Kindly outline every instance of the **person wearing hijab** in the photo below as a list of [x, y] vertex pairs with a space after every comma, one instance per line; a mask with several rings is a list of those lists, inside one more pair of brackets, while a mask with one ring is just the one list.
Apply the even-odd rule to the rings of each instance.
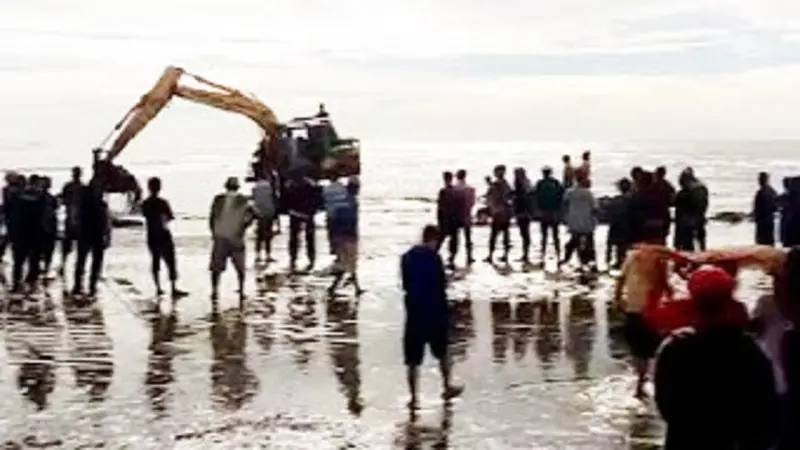
[[687, 285], [696, 316], [691, 326], [674, 331], [662, 344], [658, 352], [655, 370], [655, 398], [658, 409], [667, 426], [664, 450], [711, 449], [771, 449], [776, 440], [777, 400], [772, 365], [755, 340], [748, 335], [737, 314], [731, 314], [736, 279], [722, 267], [702, 266], [690, 275]]

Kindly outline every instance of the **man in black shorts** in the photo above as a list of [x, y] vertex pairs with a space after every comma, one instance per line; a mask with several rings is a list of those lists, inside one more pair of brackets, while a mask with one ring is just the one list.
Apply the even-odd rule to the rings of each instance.
[[435, 226], [429, 225], [424, 228], [422, 243], [414, 246], [401, 257], [402, 282], [405, 293], [406, 318], [403, 343], [405, 364], [407, 368], [407, 377], [411, 398], [409, 405], [412, 409], [417, 407], [418, 367], [422, 364], [426, 345], [430, 347], [432, 353], [439, 361], [443, 385], [442, 397], [446, 400], [459, 396], [464, 387], [451, 385], [451, 366], [448, 354], [449, 326], [450, 324], [449, 311], [446, 295], [446, 280], [444, 264], [437, 251], [440, 239], [440, 230]]
[[158, 296], [164, 295], [160, 281], [160, 264], [162, 259], [166, 264], [171, 284], [171, 292], [173, 300], [189, 295], [177, 288], [177, 272], [174, 241], [167, 225], [174, 217], [169, 203], [159, 196], [161, 188], [161, 180], [156, 177], [148, 179], [149, 196], [143, 202], [141, 208], [146, 222], [147, 234], [147, 244], [152, 260], [152, 273]]

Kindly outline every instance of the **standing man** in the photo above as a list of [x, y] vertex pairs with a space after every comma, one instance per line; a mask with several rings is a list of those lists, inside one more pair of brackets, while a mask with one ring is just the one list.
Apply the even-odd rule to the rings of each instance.
[[43, 270], [42, 275], [46, 282], [49, 274], [54, 252], [57, 239], [58, 223], [57, 213], [58, 203], [57, 199], [51, 192], [52, 182], [51, 178], [46, 176], [41, 178], [41, 189], [44, 203], [43, 218], [43, 227], [42, 242], [41, 246], [42, 252], [41, 258]]
[[754, 197], [753, 208], [753, 213], [755, 224], [755, 244], [775, 246], [775, 214], [778, 209], [778, 194], [770, 184], [769, 174], [765, 172], [760, 172], [758, 176], [758, 183], [759, 187]]
[[476, 196], [475, 189], [466, 182], [467, 173], [465, 169], [461, 169], [456, 172], [456, 181], [454, 189], [460, 211], [458, 211], [459, 225], [463, 230], [467, 255], [467, 265], [474, 263], [472, 238], [471, 233], [472, 217], [472, 213], [476, 200]]
[[326, 215], [326, 220], [327, 236], [330, 249], [330, 253], [336, 257], [337, 253], [335, 246], [335, 240], [333, 236], [333, 223], [336, 210], [340, 207], [346, 207], [349, 199], [347, 188], [340, 181], [338, 176], [332, 174], [329, 179], [329, 183], [322, 190], [322, 194]]
[[575, 170], [576, 177], [579, 176], [583, 176], [591, 181], [591, 150], [587, 150], [583, 152], [581, 157], [582, 159], [581, 165]]
[[575, 170], [571, 164], [571, 159], [570, 155], [562, 155], [562, 161], [564, 166], [563, 169], [563, 179], [562, 184], [565, 190], [570, 188], [573, 186], [575, 179]]
[[0, 244], [0, 262], [2, 262], [7, 248], [11, 243], [10, 231], [9, 230], [11, 225], [9, 221], [12, 216], [11, 206], [13, 205], [14, 201], [24, 186], [24, 178], [19, 174], [13, 171], [10, 171], [5, 174], [5, 185], [2, 190], [2, 212], [3, 224], [5, 228], [5, 234], [4, 238]]
[[256, 181], [252, 189], [252, 196], [254, 209], [256, 216], [256, 238], [255, 249], [256, 253], [255, 258], [256, 263], [261, 261], [262, 248], [266, 254], [265, 261], [268, 263], [275, 262], [271, 255], [273, 232], [273, 225], [277, 212], [277, 208], [275, 194], [275, 188], [267, 177], [259, 177]]
[[287, 187], [285, 199], [290, 219], [290, 234], [289, 239], [290, 269], [293, 273], [296, 269], [296, 262], [299, 250], [301, 232], [305, 233], [306, 249], [308, 261], [307, 271], [313, 270], [316, 257], [315, 223], [314, 217], [321, 203], [321, 191], [314, 181], [305, 177], [298, 176], [287, 181]]
[[246, 197], [238, 192], [240, 187], [238, 179], [230, 176], [225, 183], [225, 192], [216, 196], [212, 201], [209, 224], [213, 241], [210, 265], [212, 292], [211, 297], [212, 301], [218, 300], [218, 290], [220, 278], [226, 267], [228, 258], [232, 260], [237, 276], [239, 289], [240, 303], [245, 297], [244, 285], [245, 279], [245, 248], [244, 235], [247, 228], [253, 220], [254, 215]]
[[18, 293], [22, 291], [22, 284], [23, 272], [27, 264], [27, 272], [25, 279], [29, 293], [34, 292], [40, 275], [41, 247], [43, 235], [44, 200], [41, 190], [41, 184], [39, 175], [33, 174], [28, 179], [24, 188], [11, 205], [12, 215], [12, 250], [14, 258], [12, 272], [12, 291]]
[[162, 260], [166, 263], [171, 286], [171, 294], [173, 299], [184, 297], [189, 294], [178, 289], [177, 284], [178, 277], [176, 263], [176, 258], [174, 241], [168, 225], [174, 218], [169, 202], [159, 196], [162, 185], [160, 178], [154, 177], [148, 180], [148, 186], [149, 196], [142, 202], [141, 209], [146, 222], [147, 238], [147, 244], [151, 257], [151, 268], [157, 296], [162, 296], [164, 292], [161, 287], [160, 278], [160, 264]]
[[349, 180], [346, 187], [348, 196], [340, 206], [336, 208], [329, 224], [329, 232], [336, 251], [336, 263], [334, 267], [334, 279], [328, 290], [329, 295], [333, 296], [340, 282], [348, 273], [350, 277], [348, 281], [353, 283], [357, 297], [362, 295], [364, 291], [361, 287], [357, 277], [358, 243], [359, 238], [358, 227], [358, 211], [359, 207], [358, 196], [360, 189], [360, 183], [357, 177], [353, 176]]
[[499, 165], [494, 168], [495, 181], [491, 181], [486, 197], [491, 217], [491, 228], [489, 240], [489, 252], [487, 257], [484, 261], [490, 263], [492, 262], [497, 239], [498, 236], [502, 234], [503, 238], [504, 252], [500, 262], [504, 263], [508, 263], [508, 255], [510, 248], [510, 240], [509, 231], [512, 214], [511, 201], [510, 203], [512, 190], [509, 184], [505, 179], [506, 169], [505, 165]]
[[101, 274], [105, 250], [107, 249], [110, 243], [111, 221], [107, 204], [104, 200], [102, 190], [99, 184], [99, 180], [93, 179], [88, 185], [81, 188], [78, 200], [79, 224], [77, 235], [78, 251], [75, 269], [74, 286], [72, 291], [73, 295], [79, 295], [83, 293], [83, 282], [85, 267], [89, 254], [91, 254], [92, 260], [90, 271], [89, 292], [90, 297], [96, 297], [96, 286]]
[[563, 207], [564, 188], [560, 182], [553, 177], [553, 171], [551, 167], [546, 166], [542, 168], [542, 178], [537, 183], [535, 187], [535, 193], [536, 203], [540, 217], [540, 229], [541, 239], [540, 249], [542, 264], [544, 264], [548, 237], [548, 233], [552, 233], [557, 262], [561, 260], [561, 253], [559, 231], [559, 226], [561, 219]]
[[522, 243], [522, 254], [519, 261], [529, 265], [529, 253], [531, 244], [530, 227], [534, 212], [534, 203], [533, 188], [530, 181], [527, 176], [524, 168], [519, 167], [514, 170], [514, 176], [512, 196], [512, 204]]
[[446, 294], [446, 278], [444, 265], [438, 253], [440, 234], [436, 226], [428, 225], [423, 230], [422, 243], [414, 246], [401, 257], [402, 286], [405, 292], [404, 299], [406, 314], [403, 343], [405, 364], [407, 368], [407, 379], [411, 398], [408, 406], [415, 410], [418, 400], [418, 379], [419, 367], [424, 360], [425, 347], [429, 346], [434, 357], [438, 359], [442, 378], [443, 390], [442, 397], [446, 400], [459, 396], [463, 391], [463, 387], [453, 385], [451, 381], [451, 365], [448, 352], [450, 317]]
[[79, 210], [81, 193], [84, 186], [82, 180], [82, 171], [80, 167], [76, 166], [72, 168], [72, 176], [71, 180], [63, 186], [61, 193], [58, 197], [59, 201], [65, 208], [65, 218], [64, 233], [61, 244], [61, 265], [59, 269], [59, 276], [63, 277], [65, 269], [67, 258], [72, 249], [73, 245], [78, 239], [80, 214]]
[[458, 225], [460, 221], [459, 213], [461, 209], [457, 203], [457, 196], [453, 184], [453, 176], [452, 172], [447, 171], [443, 173], [443, 180], [444, 186], [439, 190], [437, 201], [437, 220], [442, 239], [439, 240], [439, 248], [444, 243], [444, 239], [448, 240], [449, 248], [448, 267], [454, 268], [455, 255], [458, 248]]

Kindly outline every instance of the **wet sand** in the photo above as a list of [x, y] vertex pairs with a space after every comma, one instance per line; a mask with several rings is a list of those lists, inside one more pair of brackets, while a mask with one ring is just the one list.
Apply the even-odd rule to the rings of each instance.
[[[421, 410], [417, 417], [409, 417], [400, 342], [403, 313], [398, 278], [398, 256], [416, 236], [396, 236], [384, 230], [365, 228], [360, 265], [362, 283], [368, 292], [357, 302], [348, 288], [334, 301], [327, 300], [324, 292], [330, 280], [317, 273], [294, 277], [286, 276], [285, 234], [276, 237], [277, 265], [258, 281], [252, 268], [244, 310], [239, 311], [232, 271], [225, 273], [217, 315], [212, 313], [207, 276], [208, 238], [197, 223], [178, 231], [182, 285], [193, 294], [173, 307], [168, 299], [155, 305], [141, 230], [118, 230], [106, 264], [106, 275], [96, 307], [75, 307], [63, 298], [58, 281], [49, 291], [52, 296], [27, 312], [5, 308], [0, 356], [0, 435], [10, 449], [49, 445], [54, 448], [482, 448], [601, 449], [654, 448], [664, 430], [651, 405], [632, 400], [633, 379], [627, 370], [625, 348], [607, 305], [613, 280], [605, 275], [591, 285], [582, 285], [572, 276], [478, 264], [470, 271], [458, 270], [449, 293], [456, 309], [452, 347], [456, 378], [467, 386], [463, 397], [445, 407], [439, 398], [440, 383], [435, 363], [428, 357], [421, 379]], [[710, 232], [711, 245], [750, 241], [749, 226], [713, 226]], [[752, 287], [764, 285], [756, 274], [745, 275], [743, 300], [753, 302]], [[484, 257], [486, 229], [476, 231], [477, 257]], [[320, 266], [328, 264], [327, 245], [319, 231]]]

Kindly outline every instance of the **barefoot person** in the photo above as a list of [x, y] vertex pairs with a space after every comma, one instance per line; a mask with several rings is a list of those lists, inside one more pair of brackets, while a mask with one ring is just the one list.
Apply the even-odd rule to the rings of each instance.
[[58, 199], [65, 209], [64, 231], [61, 243], [61, 265], [59, 269], [59, 275], [63, 278], [67, 259], [72, 250], [74, 244], [77, 242], [80, 223], [80, 212], [79, 210], [81, 193], [84, 187], [82, 180], [82, 169], [78, 165], [72, 168], [72, 179], [64, 185]]
[[211, 296], [212, 300], [218, 300], [218, 290], [220, 278], [226, 267], [228, 258], [232, 260], [237, 275], [240, 300], [244, 300], [245, 264], [245, 248], [244, 235], [247, 228], [253, 219], [254, 215], [246, 197], [239, 192], [239, 180], [235, 177], [229, 177], [225, 184], [225, 193], [219, 194], [213, 199], [211, 208], [209, 224], [213, 241], [210, 265], [212, 292]]
[[266, 256], [265, 262], [269, 263], [274, 262], [271, 252], [272, 248], [273, 230], [273, 222], [276, 220], [277, 210], [275, 199], [275, 187], [266, 176], [257, 179], [252, 189], [252, 196], [254, 209], [257, 217], [256, 225], [255, 262], [261, 262], [262, 248]]
[[408, 406], [415, 409], [418, 398], [418, 380], [419, 368], [424, 358], [425, 347], [429, 346], [433, 355], [439, 360], [443, 386], [442, 397], [446, 400], [461, 395], [464, 387], [454, 386], [451, 382], [451, 367], [448, 352], [449, 310], [446, 295], [446, 280], [444, 264], [437, 251], [441, 237], [437, 226], [429, 225], [423, 229], [422, 243], [414, 246], [401, 257], [402, 286], [405, 292], [405, 303], [406, 317], [403, 342], [405, 364], [407, 368], [407, 379], [411, 398]]
[[143, 202], [141, 208], [146, 223], [147, 235], [147, 244], [152, 260], [151, 270], [156, 289], [156, 296], [164, 295], [160, 281], [160, 264], [162, 260], [166, 264], [171, 284], [171, 294], [173, 299], [184, 297], [187, 293], [177, 288], [177, 274], [175, 248], [173, 238], [167, 224], [175, 219], [168, 201], [159, 196], [162, 184], [160, 178], [154, 177], [148, 180], [149, 196]]

